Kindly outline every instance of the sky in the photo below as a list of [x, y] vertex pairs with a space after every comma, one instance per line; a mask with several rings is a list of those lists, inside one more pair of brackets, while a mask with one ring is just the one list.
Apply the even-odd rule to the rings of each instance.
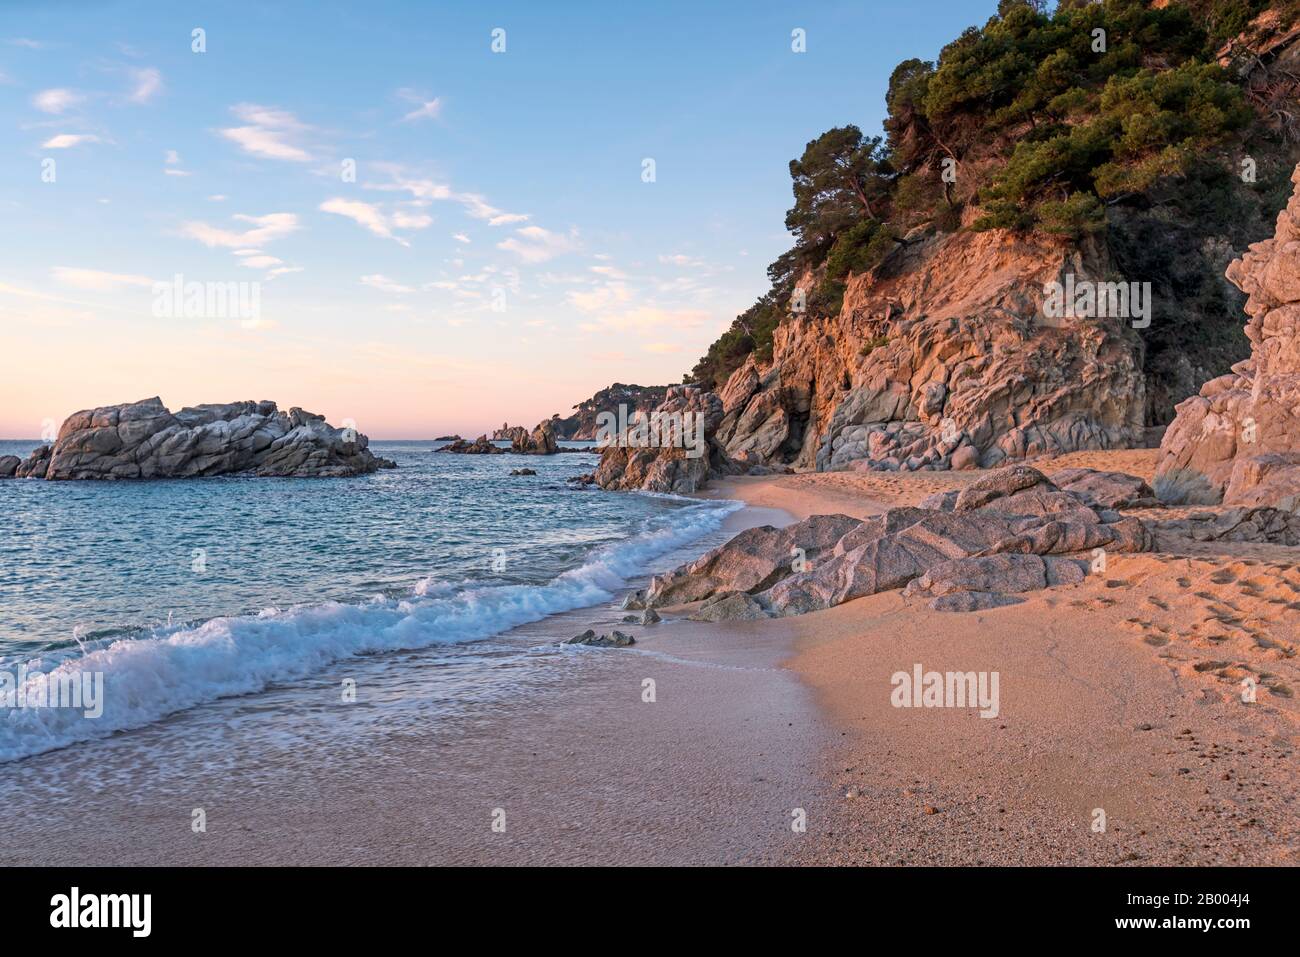
[[0, 271], [0, 437], [31, 438], [76, 410], [157, 396], [170, 406], [265, 398], [354, 422], [372, 438], [426, 438], [453, 432], [473, 436], [506, 422], [531, 426], [615, 382], [678, 383], [717, 335], [767, 287], [766, 266], [791, 244], [782, 222], [791, 201], [788, 162], [825, 129], [850, 123], [879, 134], [889, 73], [904, 58], [934, 59], [944, 44], [993, 13], [994, 0], [897, 2], [415, 3], [56, 3], [0, 5], [0, 115], [8, 147], [0, 152], [0, 220], [6, 240]]

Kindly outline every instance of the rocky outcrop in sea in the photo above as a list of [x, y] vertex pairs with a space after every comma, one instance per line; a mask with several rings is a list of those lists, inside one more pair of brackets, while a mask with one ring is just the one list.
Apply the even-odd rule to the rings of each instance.
[[332, 428], [322, 416], [295, 407], [284, 413], [271, 401], [199, 405], [172, 413], [156, 398], [77, 412], [64, 421], [53, 444], [39, 447], [26, 459], [13, 465], [11, 456], [0, 460], [0, 477], [39, 478], [54, 480], [179, 478], [245, 473], [261, 476], [306, 477], [333, 477], [359, 475], [394, 466], [391, 461], [374, 456], [368, 449], [368, 438], [353, 428]]
[[1291, 179], [1297, 187], [1286, 208], [1279, 213], [1274, 237], [1251, 246], [1246, 254], [1229, 265], [1226, 277], [1247, 294], [1245, 334], [1251, 343], [1251, 357], [1234, 365], [1229, 373], [1206, 382], [1199, 394], [1180, 403], [1162, 442], [1154, 486], [1160, 498], [1171, 503], [1220, 504], [1251, 507], [1268, 506], [1300, 513], [1300, 169], [1298, 165]]

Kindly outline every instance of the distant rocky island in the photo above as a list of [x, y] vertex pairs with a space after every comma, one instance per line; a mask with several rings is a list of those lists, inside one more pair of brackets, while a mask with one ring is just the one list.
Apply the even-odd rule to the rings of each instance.
[[[564, 418], [555, 413], [548, 423], [559, 441], [591, 441], [596, 440], [599, 426], [598, 420], [603, 412], [618, 415], [621, 407], [629, 416], [639, 413], [647, 414], [657, 407], [667, 398], [669, 386], [644, 386], [615, 382], [590, 398], [573, 405], [574, 414]], [[522, 426], [512, 426], [507, 422], [491, 433], [491, 441], [510, 441], [513, 445], [521, 436], [528, 437], [534, 431]], [[453, 440], [462, 438], [454, 435]]]
[[[447, 445], [435, 450], [442, 453], [461, 454], [508, 454], [550, 455], [560, 453], [591, 453], [595, 450], [584, 448], [568, 448], [559, 446], [556, 429], [556, 418], [541, 421], [532, 431], [522, 427], [511, 427], [507, 424], [494, 432], [491, 440], [485, 433], [471, 442], [457, 436]], [[498, 446], [495, 442], [508, 439], [511, 443], [510, 449]]]
[[53, 443], [40, 446], [22, 461], [16, 456], [0, 456], [0, 478], [40, 478], [52, 480], [184, 478], [245, 473], [260, 476], [297, 477], [340, 477], [364, 474], [396, 466], [392, 461], [374, 456], [368, 449], [368, 438], [351, 427], [334, 428], [319, 415], [295, 407], [284, 413], [271, 401], [206, 404], [170, 412], [157, 396], [140, 401], [80, 411], [66, 418]]

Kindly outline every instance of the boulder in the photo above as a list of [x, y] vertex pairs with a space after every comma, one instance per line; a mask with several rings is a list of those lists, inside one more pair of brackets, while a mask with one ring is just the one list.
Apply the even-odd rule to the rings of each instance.
[[996, 471], [961, 490], [953, 505], [954, 511], [966, 511], [983, 507], [996, 499], [1010, 496], [1027, 489], [1034, 488], [1047, 491], [1057, 491], [1056, 487], [1037, 470], [1027, 465], [1013, 465]]
[[769, 615], [754, 597], [744, 592], [730, 591], [714, 595], [705, 601], [689, 616], [691, 620], [711, 622], [726, 621], [750, 621], [766, 619]]
[[646, 603], [651, 606], [683, 604], [700, 600], [720, 592], [739, 592], [754, 593], [768, 588], [782, 578], [812, 565], [847, 534], [861, 523], [846, 515], [818, 515], [781, 529], [765, 525], [743, 530], [724, 545], [714, 549], [695, 561], [674, 571], [654, 577], [646, 593]]
[[954, 450], [950, 462], [950, 468], [957, 471], [978, 469], [979, 455], [974, 447], [967, 445]]
[[536, 454], [547, 455], [556, 454], [558, 447], [554, 420], [548, 419], [539, 423], [531, 433], [525, 433], [520, 429], [513, 433], [511, 451], [520, 454]]
[[436, 452], [458, 454], [505, 454], [508, 450], [498, 446], [488, 439], [487, 435], [483, 434], [472, 442], [462, 439], [458, 439], [446, 446], [439, 448]]
[[1157, 546], [1164, 550], [1170, 550], [1168, 538], [1174, 536], [1200, 542], [1241, 542], [1264, 543], [1288, 546], [1300, 546], [1300, 512], [1269, 507], [1238, 507], [1191, 513], [1190, 515], [1143, 522], [1156, 537]]
[[22, 464], [22, 460], [18, 456], [8, 455], [0, 456], [0, 478], [9, 478], [14, 477], [17, 468]]
[[1035, 554], [1000, 554], [953, 560], [932, 566], [923, 574], [909, 583], [903, 593], [905, 597], [921, 595], [936, 597], [956, 592], [1017, 593], [1038, 590], [1057, 585], [1079, 583], [1086, 577], [1088, 564], [1079, 560], [1054, 557], [1045, 558]]
[[52, 445], [41, 445], [18, 465], [14, 473], [16, 478], [46, 478], [52, 453]]
[[[999, 595], [1082, 581], [1096, 548], [1119, 552], [1148, 551], [1155, 545], [1153, 529], [1139, 519], [1093, 508], [1025, 465], [1013, 465], [985, 476], [958, 495], [940, 497], [935, 508], [896, 508], [859, 522], [845, 515], [817, 516], [780, 530], [767, 525], [745, 530], [696, 561], [653, 579], [645, 595], [648, 606], [708, 601], [696, 614], [756, 614], [750, 596], [759, 610], [781, 616], [803, 614], [890, 589], [911, 587], [911, 593], [939, 599], [955, 591]], [[982, 598], [970, 600], [971, 606], [992, 607]], [[953, 611], [966, 600], [942, 603]], [[709, 610], [724, 599], [727, 603], [718, 611]]]
[[569, 639], [564, 640], [561, 644], [570, 645], [582, 645], [594, 647], [624, 647], [635, 644], [635, 638], [620, 631], [615, 630], [608, 634], [598, 634], [591, 628], [582, 633]]
[[1161, 504], [1151, 487], [1141, 478], [1119, 472], [1094, 470], [1089, 468], [1072, 468], [1054, 472], [1049, 479], [1056, 487], [1078, 498], [1092, 508], [1111, 509], [1156, 507]]

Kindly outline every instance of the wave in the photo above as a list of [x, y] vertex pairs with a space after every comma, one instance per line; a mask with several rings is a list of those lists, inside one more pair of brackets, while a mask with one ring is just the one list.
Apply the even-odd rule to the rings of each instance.
[[594, 549], [581, 564], [540, 585], [454, 585], [425, 579], [402, 598], [377, 597], [363, 603], [329, 603], [268, 610], [256, 615], [214, 618], [196, 626], [162, 630], [146, 637], [120, 638], [107, 643], [86, 642], [76, 655], [45, 669], [42, 659], [6, 662], [0, 669], [15, 675], [20, 665], [29, 669], [26, 686], [34, 694], [35, 681], [82, 680], [82, 675], [103, 674], [103, 713], [94, 719], [73, 708], [7, 708], [0, 720], [0, 763], [147, 725], [174, 713], [222, 698], [258, 692], [271, 684], [299, 680], [337, 661], [357, 655], [404, 650], [483, 639], [554, 614], [610, 601], [620, 588], [655, 559], [719, 529], [725, 517], [743, 506], [739, 502], [691, 500], [691, 505], [646, 520], [638, 532], [626, 540]]

